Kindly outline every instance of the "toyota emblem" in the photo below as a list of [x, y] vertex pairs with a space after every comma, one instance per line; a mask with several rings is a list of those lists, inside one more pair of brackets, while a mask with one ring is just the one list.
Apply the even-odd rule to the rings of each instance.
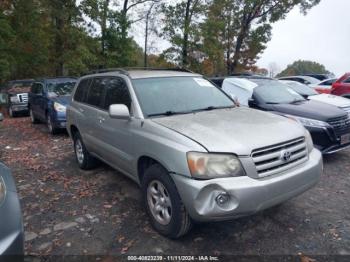
[[283, 150], [281, 153], [281, 155], [280, 159], [286, 162], [290, 160], [291, 156], [291, 152], [287, 150]]

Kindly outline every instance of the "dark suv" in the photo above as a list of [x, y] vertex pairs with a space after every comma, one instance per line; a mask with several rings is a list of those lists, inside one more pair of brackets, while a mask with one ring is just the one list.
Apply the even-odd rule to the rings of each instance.
[[7, 82], [5, 86], [5, 92], [7, 96], [8, 100], [7, 102], [8, 106], [8, 112], [10, 117], [14, 117], [20, 113], [24, 114], [28, 114], [28, 93], [30, 89], [30, 87], [34, 81], [33, 79], [29, 79], [25, 80], [15, 80]]
[[74, 87], [76, 82], [76, 78], [68, 77], [62, 77], [58, 78], [48, 78], [35, 81], [32, 85], [29, 95], [29, 107], [30, 115], [32, 123], [36, 123], [40, 121], [47, 123], [48, 128], [50, 133], [54, 134], [61, 129], [65, 129], [66, 125], [66, 108], [70, 101], [71, 93]]

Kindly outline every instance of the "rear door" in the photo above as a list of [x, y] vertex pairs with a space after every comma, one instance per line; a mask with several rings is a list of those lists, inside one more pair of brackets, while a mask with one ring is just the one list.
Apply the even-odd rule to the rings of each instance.
[[104, 77], [94, 77], [88, 89], [88, 91], [84, 103], [80, 103], [77, 108], [80, 111], [81, 115], [79, 122], [79, 129], [82, 130], [83, 140], [85, 144], [89, 151], [98, 155], [98, 156], [102, 156], [104, 151], [104, 147], [99, 136], [99, 114], [102, 109], [104, 95], [105, 91], [105, 87], [108, 80], [108, 78]]
[[114, 119], [109, 116], [109, 106], [113, 104], [123, 104], [127, 106], [132, 115], [131, 98], [128, 87], [123, 78], [119, 77], [111, 77], [108, 79], [103, 106], [103, 110], [98, 110], [98, 122], [97, 135], [101, 140], [100, 142], [103, 147], [103, 158], [113, 166], [127, 174], [132, 173], [133, 151], [133, 125], [135, 125], [135, 121], [118, 119]]

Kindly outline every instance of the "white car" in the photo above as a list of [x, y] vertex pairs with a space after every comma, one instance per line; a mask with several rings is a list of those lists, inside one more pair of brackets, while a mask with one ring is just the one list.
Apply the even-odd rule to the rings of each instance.
[[307, 76], [289, 76], [287, 77], [282, 77], [278, 79], [281, 80], [288, 80], [298, 82], [307, 85], [311, 87], [313, 87], [317, 86], [320, 82], [321, 81], [313, 77]]
[[301, 95], [305, 98], [309, 100], [319, 101], [322, 102], [336, 106], [344, 110], [350, 114], [350, 99], [344, 98], [342, 97], [324, 93], [322, 94], [317, 93], [317, 92], [308, 86], [295, 81], [283, 80], [279, 80], [282, 82], [286, 84], [291, 87], [294, 91]]
[[314, 89], [319, 93], [324, 93], [329, 94], [331, 91], [333, 83], [337, 81], [337, 78], [330, 78], [332, 79], [327, 79], [314, 86], [310, 86]]

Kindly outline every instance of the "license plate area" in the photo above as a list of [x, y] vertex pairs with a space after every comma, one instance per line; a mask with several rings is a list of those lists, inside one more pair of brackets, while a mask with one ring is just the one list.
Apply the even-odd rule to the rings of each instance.
[[342, 135], [340, 141], [341, 145], [347, 144], [350, 143], [350, 134], [344, 134], [346, 135]]

